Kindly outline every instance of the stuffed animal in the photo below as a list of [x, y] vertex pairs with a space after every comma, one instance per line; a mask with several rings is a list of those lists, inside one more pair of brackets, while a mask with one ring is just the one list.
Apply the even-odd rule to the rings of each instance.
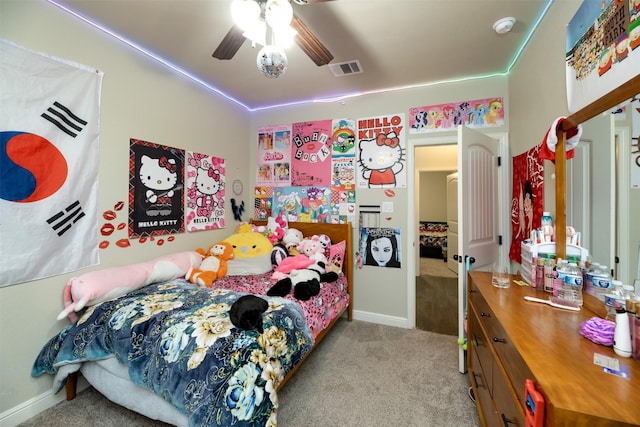
[[282, 297], [287, 295], [293, 288], [294, 297], [299, 300], [306, 301], [319, 294], [321, 287], [321, 282], [332, 282], [338, 280], [338, 274], [334, 272], [325, 273], [325, 265], [322, 261], [317, 261], [305, 269], [291, 271], [289, 277], [278, 281], [267, 291], [267, 295], [272, 296], [278, 296]]
[[271, 253], [273, 246], [271, 242], [262, 234], [255, 232], [240, 232], [227, 237], [224, 241], [232, 245], [233, 248], [234, 258], [229, 261], [227, 275], [233, 276], [240, 275], [249, 275], [262, 274], [272, 270]]
[[301, 254], [303, 254], [312, 259], [318, 261], [320, 261], [326, 264], [327, 260], [325, 254], [325, 247], [321, 241], [319, 235], [315, 235], [308, 238], [304, 238], [298, 245], [297, 247]]
[[267, 220], [266, 231], [267, 229], [266, 237], [270, 240], [273, 245], [279, 242], [284, 238], [285, 232], [287, 229], [287, 222], [283, 217], [279, 216], [277, 217], [269, 217]]
[[282, 243], [284, 243], [289, 252], [289, 255], [298, 255], [299, 252], [297, 248], [298, 244], [304, 239], [303, 234], [300, 230], [293, 228], [287, 228], [282, 239]]
[[228, 314], [233, 325], [240, 329], [247, 330], [256, 329], [258, 332], [263, 333], [263, 323], [262, 314], [268, 309], [269, 305], [267, 301], [254, 295], [249, 294], [241, 297], [233, 303]]
[[190, 282], [202, 286], [211, 287], [214, 281], [227, 275], [228, 260], [235, 258], [232, 245], [227, 242], [219, 242], [212, 245], [206, 252], [199, 247], [196, 251], [202, 255], [203, 259], [199, 268], [188, 271], [186, 277]]
[[57, 317], [58, 321], [67, 316], [72, 323], [78, 320], [77, 312], [88, 306], [94, 305], [107, 300], [116, 298], [134, 290], [152, 283], [160, 282], [182, 277], [191, 269], [199, 267], [202, 260], [201, 255], [194, 251], [187, 251], [164, 256], [145, 262], [123, 266], [113, 267], [101, 270], [91, 271], [80, 276], [71, 278], [65, 287], [63, 297], [65, 308]]

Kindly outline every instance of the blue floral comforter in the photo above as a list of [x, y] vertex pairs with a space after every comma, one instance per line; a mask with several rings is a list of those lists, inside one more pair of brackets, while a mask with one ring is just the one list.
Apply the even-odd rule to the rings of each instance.
[[311, 349], [313, 341], [300, 307], [294, 302], [285, 299], [263, 296], [269, 303], [269, 309], [263, 316], [264, 332], [239, 330], [233, 326], [228, 315], [228, 310], [236, 299], [244, 294], [235, 291], [194, 287], [181, 279], [165, 283], [150, 285], [114, 300], [90, 307], [77, 323], [68, 326], [45, 345], [34, 363], [32, 375], [53, 374], [64, 365], [116, 356], [120, 362], [128, 365], [129, 376], [134, 383], [152, 390], [188, 416], [190, 426], [240, 426], [276, 424], [277, 387], [288, 371]]

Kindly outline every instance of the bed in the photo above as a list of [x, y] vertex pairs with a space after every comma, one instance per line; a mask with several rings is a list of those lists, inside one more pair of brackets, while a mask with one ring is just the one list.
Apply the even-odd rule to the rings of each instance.
[[443, 247], [446, 247], [447, 243], [447, 236], [448, 226], [446, 222], [430, 221], [419, 221], [419, 228], [420, 257], [443, 259]]
[[[33, 375], [54, 374], [54, 388], [56, 392], [66, 387], [67, 399], [74, 399], [78, 371], [97, 390], [114, 402], [146, 416], [178, 426], [277, 425], [278, 392], [341, 317], [352, 320], [352, 230], [350, 224], [289, 223], [289, 228], [296, 228], [306, 236], [325, 234], [335, 243], [344, 242], [344, 261], [336, 282], [324, 283], [319, 294], [307, 301], [297, 301], [292, 294], [284, 297], [268, 297], [265, 292], [275, 281], [269, 273], [246, 276], [228, 276], [216, 281], [213, 288], [198, 287], [181, 278], [145, 286], [118, 298], [89, 307], [76, 324], [71, 324], [44, 346], [34, 364]], [[263, 333], [236, 328], [229, 322], [228, 309], [236, 299], [247, 294], [256, 294], [269, 302], [269, 310], [263, 314]]]

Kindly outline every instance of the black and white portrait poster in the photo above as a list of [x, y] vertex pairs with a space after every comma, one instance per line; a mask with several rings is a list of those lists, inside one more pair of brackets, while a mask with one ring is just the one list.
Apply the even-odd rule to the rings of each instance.
[[360, 250], [363, 255], [363, 264], [367, 266], [401, 268], [401, 239], [400, 228], [373, 228], [363, 227], [361, 230]]

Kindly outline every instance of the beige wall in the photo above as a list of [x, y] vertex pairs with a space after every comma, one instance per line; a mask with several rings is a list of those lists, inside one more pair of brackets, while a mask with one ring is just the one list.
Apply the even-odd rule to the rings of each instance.
[[446, 178], [452, 171], [446, 172], [420, 172], [419, 191], [420, 191], [419, 216], [419, 221], [432, 221], [447, 222], [447, 197]]
[[[128, 144], [131, 137], [215, 155], [226, 159], [227, 179], [242, 178], [246, 183], [249, 178], [248, 148], [246, 142], [249, 138], [249, 114], [143, 56], [103, 33], [97, 31], [50, 4], [40, 0], [2, 1], [0, 5], [0, 36], [28, 48], [96, 68], [104, 72], [102, 95], [99, 177], [99, 213], [111, 209], [117, 201], [127, 200], [128, 182]], [[47, 375], [37, 378], [30, 377], [32, 363], [43, 344], [66, 325], [65, 321], [55, 321], [62, 307], [62, 290], [71, 273], [23, 284], [0, 288], [0, 424], [3, 413], [51, 390], [51, 377]], [[130, 248], [124, 249], [113, 247], [100, 252], [101, 267], [145, 260], [169, 251], [173, 252], [206, 246], [229, 235], [228, 230], [178, 234], [174, 242], [159, 247], [149, 242], [143, 246], [134, 241]], [[227, 209], [227, 224], [235, 224], [231, 212]], [[248, 197], [245, 203], [252, 203]]]

